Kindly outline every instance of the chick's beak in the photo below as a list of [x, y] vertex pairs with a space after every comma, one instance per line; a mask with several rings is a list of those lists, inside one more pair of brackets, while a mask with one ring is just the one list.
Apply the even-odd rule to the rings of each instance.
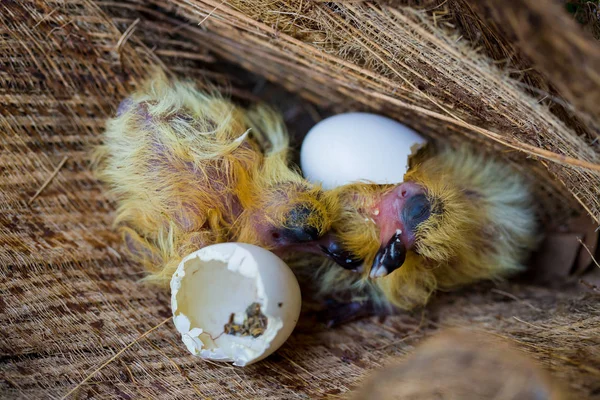
[[327, 237], [323, 244], [320, 244], [319, 246], [322, 252], [339, 265], [343, 268], [346, 269], [358, 272], [360, 272], [363, 261], [354, 257], [350, 252], [344, 250], [336, 239], [332, 235], [331, 239]]
[[385, 246], [380, 249], [375, 258], [370, 273], [370, 278], [376, 278], [385, 276], [402, 266], [406, 257], [406, 248], [401, 239], [401, 234], [397, 231], [391, 238]]
[[404, 265], [408, 249], [412, 249], [416, 242], [415, 230], [418, 225], [429, 218], [431, 206], [423, 187], [413, 182], [404, 182], [391, 190], [383, 196], [378, 205], [375, 220], [379, 227], [380, 241], [383, 244], [376, 255], [370, 273], [370, 278], [379, 278], [387, 275]]
[[338, 237], [331, 232], [327, 232], [323, 237], [321, 237], [317, 243], [320, 253], [325, 255], [343, 268], [357, 272], [361, 272], [362, 270], [363, 260], [357, 258], [350, 252], [344, 249]]

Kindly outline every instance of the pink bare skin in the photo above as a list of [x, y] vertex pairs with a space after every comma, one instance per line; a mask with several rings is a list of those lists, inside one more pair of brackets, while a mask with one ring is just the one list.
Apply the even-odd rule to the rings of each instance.
[[405, 182], [395, 187], [382, 197], [376, 208], [379, 211], [374, 213], [374, 219], [380, 230], [380, 236], [381, 248], [375, 259], [370, 275], [371, 279], [384, 276], [401, 267], [406, 255], [407, 250], [412, 249], [416, 242], [415, 231], [416, 225], [429, 217], [430, 207], [425, 190], [418, 184], [411, 182]]

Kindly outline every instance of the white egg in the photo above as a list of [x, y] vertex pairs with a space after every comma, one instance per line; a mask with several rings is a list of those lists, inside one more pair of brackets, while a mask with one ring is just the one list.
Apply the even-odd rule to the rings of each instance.
[[[230, 362], [237, 366], [245, 366], [265, 358], [279, 348], [287, 339], [295, 327], [299, 317], [301, 304], [300, 288], [292, 271], [279, 257], [267, 250], [254, 245], [239, 243], [223, 243], [208, 246], [185, 257], [179, 265], [171, 280], [171, 298], [174, 323], [189, 351], [193, 354], [206, 359]], [[259, 306], [261, 314], [254, 314]]]
[[404, 175], [408, 169], [408, 157], [415, 151], [426, 143], [425, 139], [413, 130], [389, 118], [369, 113], [346, 113], [327, 118], [315, 125], [306, 136], [301, 149], [301, 167], [305, 177], [311, 182], [320, 183], [327, 189], [358, 181], [370, 181], [377, 184], [396, 183], [402, 182]]

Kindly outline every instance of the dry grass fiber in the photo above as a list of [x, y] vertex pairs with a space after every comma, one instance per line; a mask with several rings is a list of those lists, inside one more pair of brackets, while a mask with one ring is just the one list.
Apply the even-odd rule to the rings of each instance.
[[[449, 140], [477, 140], [507, 152], [513, 150], [512, 158], [525, 165], [527, 155], [541, 161], [527, 165], [527, 171], [543, 183], [546, 191], [562, 200], [565, 187], [596, 221], [600, 223], [600, 130], [598, 88], [600, 83], [600, 45], [592, 36], [585, 33], [553, 1], [489, 1], [473, 2], [453, 1], [427, 2], [426, 10], [405, 6], [403, 1], [392, 1], [390, 5], [346, 1], [334, 3], [298, 0], [152, 0], [158, 8], [172, 11], [198, 25], [181, 31], [189, 40], [204, 43], [221, 56], [301, 94], [315, 104], [346, 109], [367, 109], [386, 114], [403, 121], [432, 137]], [[479, 4], [483, 10], [502, 11], [500, 22], [514, 22], [513, 34], [527, 39], [514, 42], [503, 41], [498, 32], [488, 30], [479, 32], [480, 45], [512, 52], [503, 60], [494, 60], [463, 37], [481, 22], [469, 3]], [[551, 77], [564, 97], [554, 95], [553, 88], [540, 83], [540, 79], [523, 79], [524, 71], [537, 66], [562, 66]], [[512, 60], [515, 55], [511, 48], [522, 42], [531, 45], [517, 47], [537, 62], [525, 68]], [[551, 174], [536, 168], [541, 162]], [[459, 22], [468, 27], [466, 32], [459, 30]]]
[[[534, 152], [526, 145], [545, 150], [546, 161], [526, 160], [517, 150], [506, 153], [527, 172], [540, 179], [554, 196], [547, 204], [561, 210], [575, 210], [560, 182], [556, 185], [546, 169], [558, 178], [597, 219], [599, 214], [598, 151], [592, 144], [598, 128], [586, 108], [556, 110], [549, 99], [538, 101], [507, 69], [493, 68], [492, 56], [476, 53], [441, 28], [447, 23], [458, 24], [448, 7], [436, 22], [431, 22], [435, 11], [425, 14], [400, 6], [394, 9], [374, 4], [300, 2], [268, 3], [277, 7], [296, 7], [291, 15], [283, 10], [267, 24], [256, 21], [270, 14], [265, 2], [243, 3], [177, 2], [150, 8], [137, 2], [8, 0], [0, 3], [0, 323], [0, 397], [6, 398], [111, 398], [310, 399], [343, 397], [366, 373], [412, 351], [415, 345], [442, 327], [455, 326], [504, 337], [542, 365], [577, 398], [600, 398], [600, 306], [597, 287], [585, 295], [569, 287], [552, 289], [514, 283], [498, 287], [484, 284], [458, 293], [441, 295], [426, 309], [381, 320], [369, 319], [330, 330], [303, 323], [281, 350], [264, 362], [243, 369], [198, 360], [187, 354], [170, 321], [169, 296], [139, 282], [142, 269], [121, 256], [121, 243], [111, 228], [115, 206], [89, 171], [89, 147], [97, 143], [106, 118], [114, 113], [120, 100], [157, 64], [174, 74], [228, 83], [228, 90], [243, 102], [274, 94], [253, 86], [245, 72], [216, 61], [223, 56], [282, 84], [329, 111], [357, 107], [380, 111], [406, 121], [436, 137], [480, 140], [490, 132], [514, 147]], [[198, 21], [213, 13], [199, 27], [176, 17], [175, 12]], [[529, 85], [546, 79], [544, 73], [529, 73]], [[361, 44], [378, 36], [385, 46], [372, 47]], [[583, 162], [575, 168], [572, 160], [549, 161], [560, 154]], [[433, 67], [425, 68], [430, 57], [440, 57]], [[387, 30], [369, 24], [385, 24]]]

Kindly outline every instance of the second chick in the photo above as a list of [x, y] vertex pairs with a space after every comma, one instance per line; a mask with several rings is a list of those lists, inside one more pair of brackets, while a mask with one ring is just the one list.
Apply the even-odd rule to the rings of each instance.
[[[529, 188], [520, 175], [507, 164], [495, 159], [476, 154], [469, 147], [434, 149], [423, 152], [405, 176], [404, 183], [396, 185], [381, 185], [362, 183], [349, 184], [335, 189], [327, 194], [341, 205], [331, 227], [340, 238], [343, 248], [365, 263], [359, 268], [351, 267], [357, 274], [335, 267], [326, 267], [319, 271], [317, 280], [324, 294], [333, 291], [367, 289], [368, 294], [375, 303], [393, 305], [402, 309], [408, 309], [426, 304], [431, 294], [437, 289], [446, 290], [481, 280], [502, 278], [522, 270], [524, 261], [537, 243], [536, 216]], [[354, 305], [352, 310], [360, 311], [363, 307]], [[341, 310], [335, 317], [340, 319]]]

